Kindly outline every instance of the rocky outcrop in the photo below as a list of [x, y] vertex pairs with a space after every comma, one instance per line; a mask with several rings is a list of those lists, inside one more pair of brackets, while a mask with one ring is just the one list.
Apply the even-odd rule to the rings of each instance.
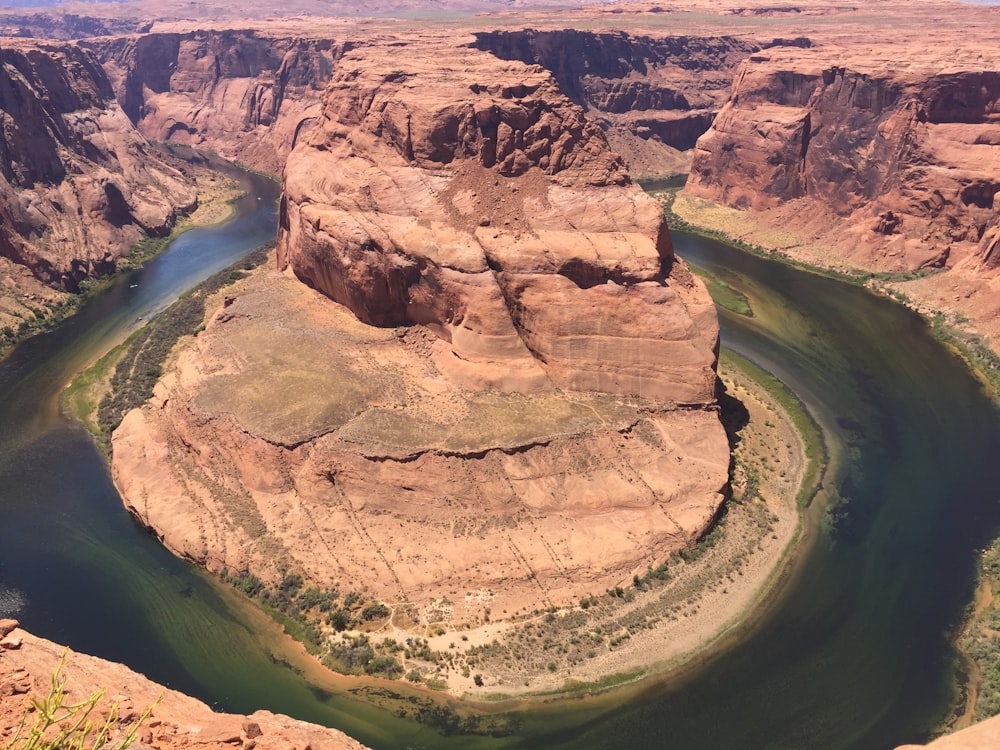
[[428, 624], [444, 606], [455, 624], [510, 617], [620, 585], [699, 537], [714, 519], [727, 483], [728, 445], [713, 407], [717, 321], [705, 289], [674, 255], [657, 205], [632, 183], [602, 135], [545, 71], [454, 44], [398, 41], [351, 51], [338, 63], [317, 127], [299, 140], [288, 161], [279, 230], [279, 268], [249, 281], [230, 297], [162, 382], [152, 403], [128, 415], [113, 437], [115, 480], [132, 511], [175, 551], [213, 569], [249, 570], [272, 582], [290, 568], [325, 586], [360, 588], [395, 607], [396, 623]]
[[900, 746], [895, 750], [918, 750], [925, 747], [935, 750], [986, 750], [1000, 746], [1000, 716], [994, 716], [971, 726], [939, 738], [925, 745], [906, 745]]
[[[690, 403], [710, 403], [714, 395], [715, 310], [673, 252], [658, 206], [630, 182], [621, 161], [608, 149], [603, 134], [557, 89], [549, 74], [514, 63], [498, 64], [473, 51], [449, 50], [454, 65], [400, 64], [397, 60], [363, 52], [344, 58], [328, 91], [323, 119], [288, 160], [279, 231], [279, 263], [369, 324], [381, 326], [420, 324], [433, 329], [453, 353], [441, 362], [446, 369], [516, 365], [524, 374], [523, 389], [559, 387]], [[578, 316], [581, 304], [593, 314]]]
[[489, 31], [476, 33], [477, 47], [505, 59], [540, 65], [553, 73], [562, 91], [584, 108], [590, 118], [601, 125], [613, 147], [629, 160], [633, 174], [665, 174], [671, 171], [687, 171], [676, 151], [688, 151], [706, 130], [725, 101], [735, 68], [751, 53], [760, 49], [756, 43], [727, 36], [699, 37], [684, 35], [655, 37], [619, 32], [526, 29], [509, 31]]
[[[73, 652], [21, 629], [15, 620], [0, 620], [0, 737], [12, 741], [22, 717], [31, 711], [25, 733], [32, 727], [33, 699], [43, 699], [51, 691], [53, 675], [57, 673], [64, 679], [65, 704], [76, 704], [104, 690], [90, 718], [95, 726], [102, 726], [117, 703], [117, 721], [112, 722], [109, 739], [115, 743], [134, 725], [139, 724], [136, 741], [128, 745], [137, 750], [221, 750], [236, 747], [276, 750], [309, 746], [326, 750], [364, 750], [364, 746], [335, 729], [329, 729], [265, 711], [258, 711], [249, 716], [215, 713], [204, 703], [153, 682], [122, 665]], [[140, 722], [143, 712], [153, 706], [148, 718]]]
[[975, 253], [986, 266], [994, 262], [1000, 189], [1000, 69], [961, 69], [941, 71], [937, 66], [898, 69], [887, 64], [841, 63], [845, 52], [784, 49], [754, 54], [736, 75], [730, 99], [697, 147], [687, 192], [735, 207], [763, 211], [798, 202], [782, 223], [813, 235], [824, 229], [816, 208], [828, 213], [826, 231], [835, 226], [841, 238], [829, 237], [834, 258], [845, 258], [855, 265], [885, 272], [952, 265]]
[[177, 211], [193, 208], [197, 199], [189, 181], [175, 168], [162, 161], [135, 130], [116, 103], [109, 80], [92, 54], [76, 45], [5, 41], [0, 51], [0, 128], [0, 256], [29, 269], [34, 276], [51, 286], [74, 291], [81, 280], [109, 272], [134, 243], [148, 235], [166, 234], [173, 224]]
[[214, 150], [227, 157], [277, 175], [301, 131], [319, 114], [321, 94], [329, 79], [334, 63], [350, 45], [296, 35], [274, 36], [249, 30], [226, 30], [183, 33], [161, 33], [90, 42], [109, 72], [121, 106], [142, 133], [152, 140], [177, 142]]

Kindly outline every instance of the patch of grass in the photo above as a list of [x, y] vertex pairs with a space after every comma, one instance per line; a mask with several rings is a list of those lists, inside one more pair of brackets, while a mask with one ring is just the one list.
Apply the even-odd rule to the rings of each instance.
[[573, 694], [595, 692], [601, 691], [638, 681], [649, 674], [644, 670], [636, 670], [628, 672], [618, 673], [605, 676], [596, 681], [588, 682], [573, 680], [568, 681], [557, 691], [538, 693], [539, 696], [554, 694]]
[[100, 402], [109, 388], [112, 374], [119, 360], [124, 354], [139, 332], [134, 332], [127, 340], [109, 352], [90, 367], [78, 375], [64, 392], [62, 399], [62, 408], [64, 413], [82, 423], [95, 438], [102, 439], [102, 433], [98, 418], [98, 413]]
[[703, 280], [712, 299], [716, 304], [734, 313], [749, 317], [753, 317], [753, 312], [747, 297], [740, 292], [734, 289], [725, 281], [713, 274], [696, 266], [690, 265], [691, 271]]

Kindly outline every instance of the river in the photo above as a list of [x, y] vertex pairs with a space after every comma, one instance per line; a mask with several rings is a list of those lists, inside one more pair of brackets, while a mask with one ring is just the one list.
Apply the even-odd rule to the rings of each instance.
[[[676, 674], [591, 697], [512, 706], [475, 707], [434, 699], [436, 727], [401, 718], [372, 698], [379, 684], [323, 675], [254, 608], [165, 551], [124, 512], [103, 460], [84, 429], [59, 414], [59, 395], [72, 376], [183, 291], [274, 236], [276, 185], [255, 175], [240, 175], [247, 191], [233, 220], [221, 226], [188, 231], [145, 268], [122, 277], [59, 328], [23, 343], [0, 366], [0, 616], [15, 616], [36, 634], [127, 665], [173, 687], [193, 694], [221, 709], [244, 712], [265, 708], [344, 729], [375, 748], [674, 746], [692, 748], [883, 748], [924, 737], [953, 704], [956, 662], [948, 639], [973, 591], [978, 549], [988, 544], [1000, 521], [994, 449], [1000, 442], [1000, 423], [991, 402], [960, 361], [932, 338], [924, 321], [904, 308], [855, 287], [741, 253], [720, 243], [677, 232], [678, 253], [723, 278], [750, 298], [753, 318], [722, 312], [723, 343], [782, 377], [825, 428], [834, 467], [806, 516], [806, 549], [756, 622], [729, 647]], [[463, 734], [455, 716], [480, 710], [510, 719], [511, 734], [501, 737]], [[414, 694], [394, 685], [404, 703]]]

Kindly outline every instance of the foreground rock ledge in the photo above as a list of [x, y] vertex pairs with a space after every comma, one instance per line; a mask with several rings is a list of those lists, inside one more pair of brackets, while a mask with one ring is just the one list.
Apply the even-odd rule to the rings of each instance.
[[566, 604], [629, 581], [699, 537], [715, 518], [727, 485], [728, 445], [713, 404], [718, 326], [707, 291], [674, 255], [659, 207], [628, 179], [602, 135], [539, 67], [503, 61], [468, 47], [398, 41], [345, 54], [326, 94], [322, 118], [294, 149], [286, 170], [278, 254], [283, 274], [267, 271], [241, 283], [164, 377], [152, 402], [129, 414], [114, 435], [114, 478], [127, 504], [174, 551], [214, 570], [249, 571], [272, 583], [292, 569], [319, 585], [363, 592], [392, 605], [394, 625], [411, 628], [444, 620], [456, 626]]
[[32, 698], [40, 698], [48, 693], [51, 678], [65, 652], [67, 661], [61, 672], [65, 678], [67, 703], [80, 702], [102, 689], [105, 693], [92, 718], [104, 719], [117, 702], [121, 719], [135, 720], [155, 701], [160, 700], [139, 733], [139, 741], [130, 746], [136, 750], [177, 748], [204, 749], [256, 748], [260, 750], [283, 750], [309, 747], [326, 750], [364, 750], [364, 746], [337, 730], [325, 728], [266, 711], [258, 711], [249, 716], [215, 713], [204, 703], [155, 683], [122, 665], [82, 654], [69, 652], [63, 647], [18, 628], [15, 620], [0, 620], [0, 739], [11, 739]]

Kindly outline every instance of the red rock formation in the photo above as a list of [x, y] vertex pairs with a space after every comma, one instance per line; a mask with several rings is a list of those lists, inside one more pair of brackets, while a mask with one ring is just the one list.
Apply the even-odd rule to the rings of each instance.
[[736, 66], [760, 46], [755, 43], [726, 36], [700, 37], [685, 35], [657, 37], [617, 32], [526, 30], [477, 32], [477, 46], [503, 59], [541, 65], [553, 73], [562, 91], [585, 109], [589, 117], [603, 127], [613, 147], [627, 157], [632, 173], [658, 175], [685, 169], [679, 157], [669, 151], [688, 151], [707, 129], [725, 100]]
[[116, 703], [123, 725], [112, 726], [110, 741], [117, 741], [122, 733], [138, 721], [144, 711], [153, 706], [151, 715], [141, 725], [134, 748], [149, 750], [226, 750], [236, 747], [276, 750], [306, 747], [328, 750], [364, 750], [364, 746], [335, 729], [329, 729], [265, 711], [258, 711], [249, 716], [216, 713], [202, 702], [155, 683], [122, 665], [69, 651], [63, 647], [19, 629], [16, 620], [0, 620], [0, 738], [11, 741], [25, 712], [31, 710], [31, 699], [43, 699], [49, 693], [52, 677], [65, 653], [65, 662], [60, 672], [64, 679], [67, 703], [76, 703], [104, 690], [106, 695], [97, 703], [91, 718], [96, 725], [102, 725]]
[[163, 234], [172, 226], [177, 209], [192, 209], [197, 196], [182, 174], [156, 157], [116, 104], [109, 81], [94, 56], [76, 45], [6, 41], [0, 51], [0, 128], [0, 255], [31, 270], [34, 276], [52, 286], [74, 290], [79, 281], [111, 271], [130, 246], [148, 234]]
[[419, 323], [430, 327], [451, 346], [445, 369], [518, 363], [528, 388], [557, 387], [633, 395], [678, 402], [707, 403], [714, 398], [715, 311], [674, 254], [657, 205], [629, 183], [622, 164], [608, 149], [603, 135], [556, 87], [548, 74], [516, 63], [497, 63], [481, 53], [449, 48], [449, 65], [401, 62], [362, 50], [343, 58], [328, 92], [322, 121], [288, 160], [280, 222], [279, 262], [369, 323], [380, 326]]
[[360, 587], [425, 625], [446, 601], [452, 622], [463, 623], [556, 605], [623, 583], [705, 532], [723, 499], [728, 467], [728, 446], [713, 405], [718, 327], [705, 289], [674, 256], [659, 206], [630, 181], [602, 135], [544, 71], [450, 42], [395, 39], [349, 52], [339, 61], [317, 127], [299, 139], [286, 168], [277, 257], [285, 273], [254, 279], [223, 308], [165, 377], [152, 404], [130, 413], [113, 435], [114, 478], [128, 505], [173, 550], [211, 568], [249, 569], [272, 583], [286, 566], [325, 586]]
[[292, 34], [284, 36], [252, 31], [225, 30], [182, 33], [162, 33], [89, 42], [108, 70], [122, 108], [143, 134], [153, 140], [172, 141], [215, 150], [224, 156], [278, 174], [300, 131], [319, 114], [319, 101], [336, 61], [350, 45]]
[[[830, 249], [846, 255], [853, 263], [876, 270], [904, 270], [949, 264], [975, 252], [989, 265], [998, 222], [995, 198], [1000, 192], [1000, 114], [1000, 71], [964, 70], [940, 72], [934, 66], [897, 69], [887, 63], [839, 65], [837, 49], [795, 51], [786, 49], [754, 54], [736, 76], [730, 100], [697, 147], [687, 192], [740, 208], [767, 210], [801, 198], [802, 204], [820, 206], [837, 217], [843, 239]], [[801, 228], [791, 216], [784, 224], [808, 232], [817, 212], [799, 208]]]

